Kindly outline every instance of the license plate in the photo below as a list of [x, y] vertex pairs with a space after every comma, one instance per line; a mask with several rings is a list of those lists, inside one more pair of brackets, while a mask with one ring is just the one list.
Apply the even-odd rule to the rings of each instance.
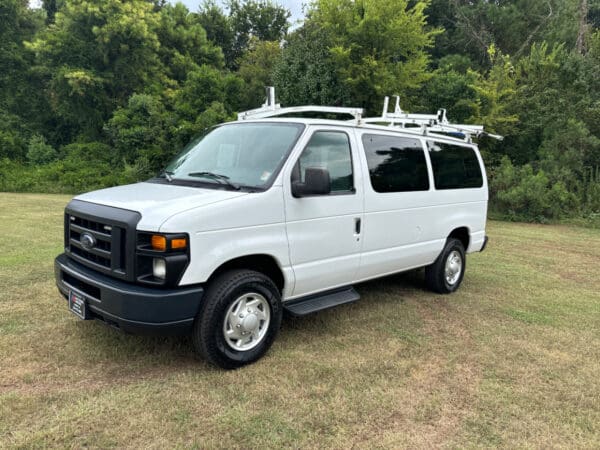
[[84, 296], [74, 291], [70, 291], [68, 297], [69, 303], [69, 307], [70, 311], [80, 318], [84, 320], [88, 319], [88, 311], [86, 302]]

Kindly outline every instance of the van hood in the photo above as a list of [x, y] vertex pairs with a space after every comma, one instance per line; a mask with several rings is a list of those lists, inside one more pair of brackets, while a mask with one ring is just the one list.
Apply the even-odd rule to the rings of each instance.
[[159, 231], [161, 224], [174, 215], [184, 211], [247, 195], [247, 192], [232, 191], [217, 189], [210, 189], [159, 183], [142, 182], [134, 184], [109, 188], [83, 194], [74, 198], [79, 200], [139, 212], [143, 216], [137, 229], [151, 231]]

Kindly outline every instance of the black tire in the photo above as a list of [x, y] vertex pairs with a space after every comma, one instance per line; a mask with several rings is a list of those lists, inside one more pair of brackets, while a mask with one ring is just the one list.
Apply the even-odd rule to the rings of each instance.
[[[222, 274], [212, 281], [206, 291], [201, 309], [195, 321], [192, 334], [194, 347], [199, 354], [208, 361], [224, 369], [235, 369], [253, 362], [262, 357], [271, 346], [278, 333], [281, 323], [283, 310], [279, 291], [271, 279], [261, 273], [249, 270], [233, 270]], [[226, 341], [223, 330], [225, 316], [230, 306], [241, 296], [247, 293], [258, 293], [266, 299], [270, 308], [270, 321], [265, 335], [257, 346], [249, 350], [239, 351], [231, 347]]]
[[[456, 291], [459, 287], [463, 279], [466, 267], [466, 258], [464, 246], [460, 240], [453, 238], [449, 238], [444, 248], [436, 260], [430, 265], [425, 268], [425, 277], [428, 288], [435, 292], [442, 294], [448, 294]], [[447, 260], [456, 251], [460, 256], [462, 262], [459, 275], [455, 282], [449, 283], [446, 277], [445, 269]]]

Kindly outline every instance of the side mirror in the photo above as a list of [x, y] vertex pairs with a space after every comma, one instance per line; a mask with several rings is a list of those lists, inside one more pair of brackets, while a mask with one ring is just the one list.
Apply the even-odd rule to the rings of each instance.
[[297, 198], [316, 195], [328, 195], [331, 191], [330, 175], [328, 170], [323, 168], [309, 167], [305, 169], [305, 182], [294, 181], [291, 186], [292, 190], [292, 195]]

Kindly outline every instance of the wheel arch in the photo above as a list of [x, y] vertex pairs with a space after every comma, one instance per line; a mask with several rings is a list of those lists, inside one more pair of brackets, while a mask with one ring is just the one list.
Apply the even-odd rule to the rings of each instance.
[[468, 250], [470, 243], [471, 238], [469, 228], [465, 226], [456, 228], [448, 235], [448, 239], [453, 238], [458, 239], [463, 244], [465, 252]]
[[236, 269], [241, 269], [254, 270], [263, 274], [271, 279], [275, 284], [280, 292], [283, 293], [285, 286], [285, 277], [280, 265], [276, 259], [272, 256], [267, 254], [252, 254], [234, 258], [223, 263], [213, 271], [207, 281], [209, 284], [211, 280], [225, 272]]

